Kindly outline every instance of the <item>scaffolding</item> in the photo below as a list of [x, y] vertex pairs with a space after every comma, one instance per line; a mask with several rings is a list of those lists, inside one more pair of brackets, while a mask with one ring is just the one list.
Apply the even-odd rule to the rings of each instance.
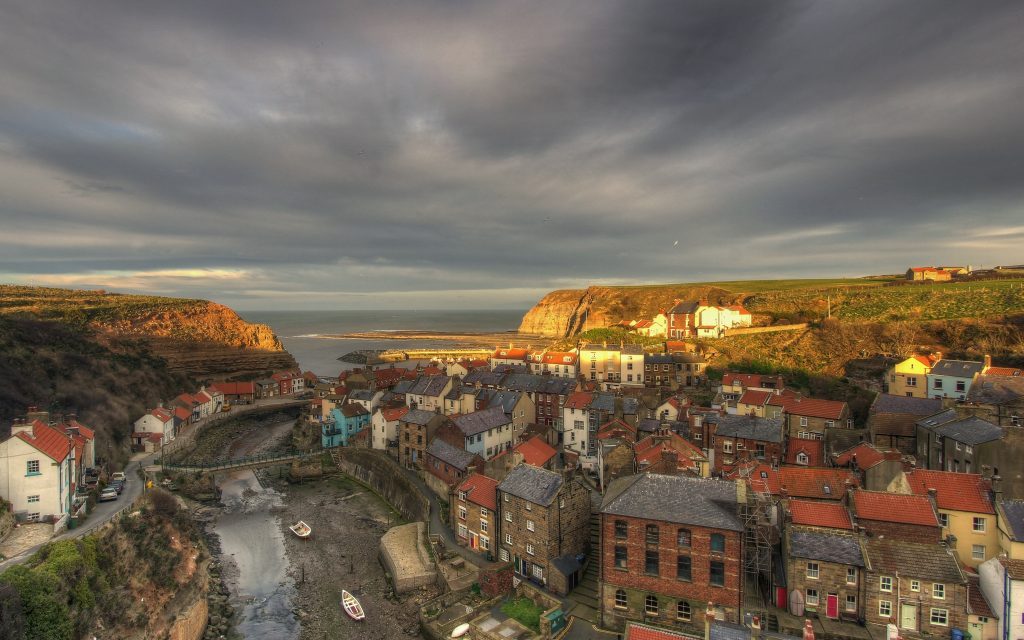
[[770, 595], [772, 584], [773, 558], [776, 536], [777, 501], [761, 482], [751, 482], [750, 475], [756, 467], [751, 466], [741, 472], [738, 482], [744, 484], [738, 505], [744, 528], [742, 562], [743, 606], [744, 619], [748, 622], [755, 616], [761, 621], [765, 620], [768, 607], [772, 602]]

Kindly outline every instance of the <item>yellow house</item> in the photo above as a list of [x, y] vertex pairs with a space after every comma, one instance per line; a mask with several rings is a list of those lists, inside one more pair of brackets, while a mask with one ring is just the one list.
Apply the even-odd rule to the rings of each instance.
[[1010, 560], [1024, 560], [1024, 500], [1007, 500], [998, 502], [997, 509], [998, 542], [1001, 551], [1007, 555]]
[[990, 481], [977, 474], [917, 469], [905, 474], [911, 493], [933, 497], [938, 513], [943, 537], [954, 536], [956, 540], [955, 549], [961, 563], [977, 571], [978, 565], [1000, 554], [999, 531], [995, 510], [993, 504]]
[[915, 355], [897, 363], [886, 371], [885, 380], [888, 385], [888, 393], [893, 395], [924, 398], [928, 397], [927, 376], [935, 362], [942, 358], [940, 353], [939, 357]]

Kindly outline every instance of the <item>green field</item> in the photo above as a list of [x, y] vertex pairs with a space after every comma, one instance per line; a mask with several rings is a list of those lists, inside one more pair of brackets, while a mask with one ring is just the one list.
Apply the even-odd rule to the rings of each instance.
[[692, 287], [712, 287], [732, 293], [745, 293], [750, 294], [768, 291], [778, 291], [798, 289], [818, 289], [830, 287], [847, 287], [854, 286], [865, 287], [878, 286], [893, 279], [888, 277], [873, 278], [800, 279], [697, 282], [666, 284], [632, 285], [625, 285], [610, 287], [619, 290], [628, 291], [632, 290], [673, 289]]

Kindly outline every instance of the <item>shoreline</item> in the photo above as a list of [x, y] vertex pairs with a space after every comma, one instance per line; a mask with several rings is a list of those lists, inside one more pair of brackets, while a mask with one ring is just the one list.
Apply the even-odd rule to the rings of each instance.
[[315, 337], [330, 339], [345, 340], [372, 340], [376, 341], [391, 340], [395, 341], [408, 340], [432, 340], [448, 342], [465, 342], [474, 344], [497, 345], [512, 343], [528, 344], [553, 342], [555, 338], [542, 336], [537, 334], [521, 334], [516, 331], [500, 332], [456, 332], [413, 330], [375, 331], [355, 332], [340, 334], [323, 334]]

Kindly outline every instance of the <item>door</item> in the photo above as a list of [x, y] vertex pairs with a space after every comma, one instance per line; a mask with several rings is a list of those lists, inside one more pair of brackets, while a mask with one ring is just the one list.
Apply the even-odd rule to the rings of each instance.
[[826, 615], [828, 618], [837, 619], [839, 616], [839, 603], [837, 594], [830, 593], [827, 595], [826, 610]]
[[905, 604], [901, 605], [900, 628], [905, 630], [916, 631], [918, 627], [918, 607], [914, 604]]
[[478, 536], [476, 533], [470, 532], [470, 545], [471, 549], [476, 550], [478, 547]]

